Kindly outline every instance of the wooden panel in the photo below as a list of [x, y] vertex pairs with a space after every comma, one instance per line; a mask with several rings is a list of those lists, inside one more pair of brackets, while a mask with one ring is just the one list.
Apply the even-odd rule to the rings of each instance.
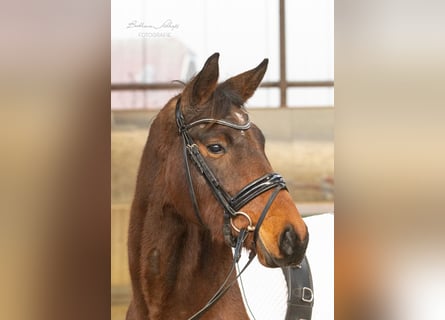
[[127, 240], [127, 233], [129, 218], [129, 212], [130, 204], [113, 204], [112, 209], [111, 226], [112, 224], [111, 237], [111, 287], [129, 287], [130, 279], [128, 269]]

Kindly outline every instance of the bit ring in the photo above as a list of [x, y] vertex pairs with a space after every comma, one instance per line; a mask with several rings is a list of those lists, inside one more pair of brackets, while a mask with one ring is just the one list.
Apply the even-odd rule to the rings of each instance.
[[240, 229], [234, 225], [233, 221], [232, 219], [238, 215], [240, 215], [244, 217], [248, 220], [249, 224], [247, 227], [247, 231], [251, 232], [255, 230], [255, 226], [253, 224], [252, 220], [249, 215], [244, 212], [240, 211], [234, 213], [233, 217], [230, 218], [230, 223], [232, 227], [235, 231], [240, 232]]

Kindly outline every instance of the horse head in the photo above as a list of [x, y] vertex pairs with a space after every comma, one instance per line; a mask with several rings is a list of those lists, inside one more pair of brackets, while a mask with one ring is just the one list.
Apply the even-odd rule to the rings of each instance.
[[[186, 164], [170, 161], [170, 169], [166, 179], [172, 191], [170, 195], [178, 212], [182, 212], [186, 220], [209, 230], [214, 241], [222, 241], [228, 236], [222, 231], [225, 224], [227, 232], [227, 221], [224, 217], [223, 211], [230, 211], [222, 203], [225, 197], [228, 203], [233, 206], [233, 197], [249, 188], [257, 188], [264, 181], [278, 181], [269, 188], [264, 189], [252, 196], [243, 194], [239, 198], [250, 198], [245, 201], [237, 201], [242, 206], [225, 214], [230, 216], [229, 234], [235, 239], [243, 228], [248, 230], [244, 246], [257, 253], [260, 262], [266, 267], [280, 267], [299, 264], [304, 256], [308, 241], [308, 233], [307, 228], [287, 190], [281, 177], [272, 175], [273, 169], [265, 153], [265, 139], [260, 129], [254, 124], [250, 122], [245, 103], [254, 93], [262, 80], [267, 68], [268, 60], [264, 60], [256, 67], [218, 84], [219, 69], [218, 65], [219, 53], [210, 56], [201, 71], [188, 83], [180, 94], [169, 102], [171, 114], [175, 107], [177, 125], [185, 140], [181, 141], [181, 133], [172, 141], [178, 153], [183, 147]], [[193, 153], [199, 153], [199, 159], [194, 159]], [[222, 195], [215, 194], [215, 189], [220, 189]], [[202, 171], [209, 171], [210, 178]], [[190, 194], [185, 189], [193, 189]], [[216, 181], [212, 187], [211, 179]], [[187, 173], [190, 181], [187, 183]]]

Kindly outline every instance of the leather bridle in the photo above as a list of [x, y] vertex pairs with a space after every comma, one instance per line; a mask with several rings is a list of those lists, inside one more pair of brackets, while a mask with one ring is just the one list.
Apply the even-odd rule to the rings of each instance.
[[[191, 199], [193, 204], [195, 214], [199, 222], [204, 225], [194, 190], [192, 177], [189, 164], [189, 159], [191, 159], [201, 174], [202, 174], [217, 200], [224, 210], [224, 219], [223, 232], [226, 243], [231, 247], [235, 247], [237, 241], [232, 234], [232, 228], [239, 233], [241, 231], [233, 224], [232, 219], [239, 215], [243, 216], [248, 220], [249, 224], [247, 228], [247, 232], [254, 232], [254, 244], [258, 236], [259, 229], [269, 209], [279, 192], [284, 189], [287, 190], [284, 179], [278, 173], [269, 173], [253, 181], [240, 190], [236, 195], [231, 196], [223, 187], [208, 165], [195, 142], [188, 132], [189, 129], [199, 124], [208, 123], [216, 124], [228, 127], [237, 130], [246, 130], [251, 127], [251, 123], [249, 119], [243, 124], [236, 124], [228, 121], [208, 118], [202, 119], [186, 124], [181, 108], [181, 99], [179, 98], [176, 105], [175, 117], [179, 132], [183, 139], [183, 150], [187, 181]], [[274, 189], [261, 214], [255, 226], [253, 224], [252, 220], [249, 215], [239, 210], [252, 200], [261, 194], [272, 189]]]
[[[199, 124], [215, 124], [225, 126], [237, 130], [247, 130], [252, 126], [249, 119], [243, 124], [238, 124], [223, 120], [208, 118], [202, 119], [186, 124], [181, 108], [181, 99], [179, 98], [176, 105], [175, 116], [178, 129], [183, 141], [183, 154], [188, 188], [196, 217], [200, 224], [204, 225], [195, 192], [189, 162], [190, 158], [206, 181], [215, 197], [224, 210], [224, 218], [223, 231], [225, 242], [230, 246], [235, 248], [233, 262], [224, 282], [204, 306], [187, 320], [197, 320], [227, 292], [251, 263], [256, 255], [255, 249], [251, 251], [248, 262], [233, 280], [229, 282], [230, 277], [235, 270], [235, 265], [240, 259], [242, 246], [249, 232], [254, 232], [253, 241], [255, 247], [260, 227], [273, 202], [280, 191], [287, 188], [284, 180], [278, 173], [269, 173], [249, 183], [233, 196], [227, 193], [207, 164], [197, 145], [187, 130]], [[313, 302], [311, 295], [309, 301], [304, 295], [308, 289], [312, 295], [312, 279], [309, 266], [305, 257], [301, 265], [296, 268], [287, 266], [285, 274], [289, 289], [288, 311], [285, 319], [310, 319]], [[273, 190], [255, 226], [249, 215], [239, 210], [256, 197], [273, 188]], [[246, 228], [238, 229], [233, 223], [232, 219], [239, 215], [243, 216], [248, 220], [249, 224]], [[299, 283], [305, 284], [309, 280], [308, 284], [302, 288], [303, 295], [297, 295], [300, 289]], [[235, 238], [232, 233], [232, 229], [239, 233]], [[296, 279], [296, 283], [291, 286], [292, 279]]]

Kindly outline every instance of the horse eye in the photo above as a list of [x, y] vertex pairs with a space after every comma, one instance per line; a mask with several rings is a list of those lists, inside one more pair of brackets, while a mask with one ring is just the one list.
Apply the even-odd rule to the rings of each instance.
[[217, 144], [210, 144], [212, 145], [208, 145], [207, 148], [210, 152], [216, 154], [220, 154], [224, 152], [225, 150], [221, 145]]

